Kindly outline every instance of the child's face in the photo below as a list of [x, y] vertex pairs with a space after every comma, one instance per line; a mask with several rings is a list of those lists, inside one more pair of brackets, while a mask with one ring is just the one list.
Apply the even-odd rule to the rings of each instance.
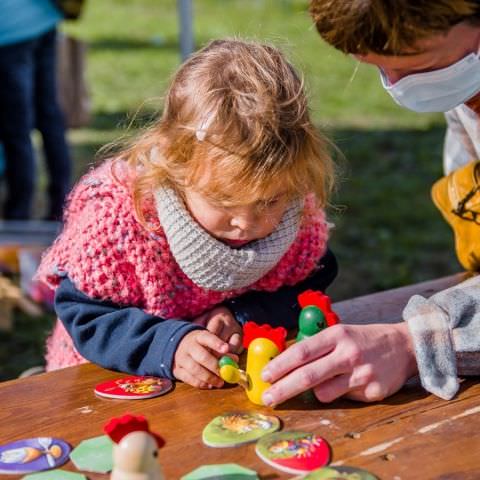
[[281, 220], [288, 206], [288, 197], [284, 194], [277, 195], [264, 201], [235, 206], [227, 206], [215, 203], [197, 191], [187, 188], [184, 193], [185, 203], [191, 215], [209, 234], [221, 241], [233, 247], [240, 247], [252, 241], [268, 236], [277, 226]]

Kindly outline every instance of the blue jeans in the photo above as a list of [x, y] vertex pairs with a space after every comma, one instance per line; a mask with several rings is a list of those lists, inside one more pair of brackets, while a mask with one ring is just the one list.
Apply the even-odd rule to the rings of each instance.
[[70, 188], [71, 174], [71, 161], [65, 137], [65, 122], [57, 100], [56, 63], [56, 31], [55, 29], [27, 41], [0, 47], [0, 141], [3, 145], [6, 161], [5, 175], [7, 186], [7, 195], [3, 211], [5, 219], [30, 219], [37, 173], [34, 152], [30, 136], [32, 130], [36, 128], [41, 132], [49, 180], [48, 192], [49, 204], [47, 219], [60, 219], [65, 197]]

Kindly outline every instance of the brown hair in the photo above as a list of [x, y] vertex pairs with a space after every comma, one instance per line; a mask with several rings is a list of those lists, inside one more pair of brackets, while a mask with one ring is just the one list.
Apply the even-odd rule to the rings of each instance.
[[309, 192], [315, 193], [320, 205], [325, 205], [333, 183], [333, 166], [327, 141], [315, 128], [310, 120], [303, 83], [292, 66], [276, 48], [268, 45], [238, 40], [215, 40], [193, 55], [183, 64], [175, 75], [167, 93], [163, 115], [158, 122], [148, 129], [120, 154], [119, 160], [126, 160], [134, 173], [133, 192], [137, 214], [143, 220], [141, 203], [159, 185], [169, 183], [181, 193], [183, 188], [192, 186], [214, 200], [238, 204], [267, 199], [271, 192], [278, 193], [278, 186], [291, 197], [304, 195]]
[[315, 22], [318, 31], [322, 38], [337, 49], [350, 54], [366, 54], [371, 52], [383, 55], [400, 55], [406, 53], [416, 53], [416, 43], [434, 35], [448, 32], [451, 27], [463, 21], [480, 22], [480, 2], [476, 0], [310, 0], [310, 12]]

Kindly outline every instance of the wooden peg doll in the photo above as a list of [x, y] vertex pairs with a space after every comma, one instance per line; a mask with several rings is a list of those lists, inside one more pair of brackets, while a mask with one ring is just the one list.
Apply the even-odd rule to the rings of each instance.
[[127, 414], [121, 417], [111, 419], [104, 427], [104, 432], [114, 441], [113, 454], [113, 467], [110, 478], [112, 480], [164, 480], [158, 460], [158, 451], [164, 444], [163, 438], [150, 431], [146, 417]]
[[261, 379], [261, 371], [267, 364], [272, 359], [285, 349], [285, 342], [287, 331], [282, 327], [273, 328], [268, 325], [258, 325], [253, 322], [247, 322], [244, 326], [244, 333], [243, 344], [247, 351], [247, 358], [246, 371], [241, 370], [237, 364], [230, 357], [222, 357], [219, 362], [220, 372], [221, 378], [228, 383], [237, 383], [244, 387], [250, 401], [258, 405], [263, 405], [262, 398], [262, 393], [271, 385]]
[[318, 333], [325, 328], [339, 323], [339, 319], [335, 312], [331, 309], [331, 302], [328, 296], [319, 291], [308, 290], [297, 296], [299, 304], [302, 309], [299, 318], [299, 330], [296, 339], [297, 342], [314, 335]]

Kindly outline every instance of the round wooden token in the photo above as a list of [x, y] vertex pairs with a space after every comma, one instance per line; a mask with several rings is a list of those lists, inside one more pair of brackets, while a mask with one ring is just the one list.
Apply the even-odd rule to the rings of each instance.
[[344, 466], [327, 466], [311, 472], [305, 476], [302, 476], [302, 480], [378, 480], [378, 477], [365, 470], [354, 467]]
[[295, 474], [305, 474], [329, 464], [330, 458], [330, 447], [326, 440], [316, 434], [298, 431], [286, 431], [274, 433], [263, 437], [256, 443], [256, 453], [262, 460], [273, 467], [288, 473]]
[[264, 415], [259, 413], [247, 412], [228, 412], [214, 418], [204, 429], [202, 435], [202, 440], [205, 445], [218, 448], [225, 447], [233, 447], [256, 441], [263, 436], [277, 431], [280, 427], [280, 421], [277, 417]]
[[163, 395], [171, 390], [173, 385], [171, 380], [165, 378], [146, 376], [131, 376], [113, 380], [107, 381], [97, 385], [94, 391], [99, 396], [108, 398], [132, 400], [152, 398]]
[[20, 474], [29, 473], [56, 468], [67, 462], [71, 448], [66, 442], [60, 439], [49, 437], [40, 437], [21, 440], [2, 445], [0, 445], [0, 474]]

